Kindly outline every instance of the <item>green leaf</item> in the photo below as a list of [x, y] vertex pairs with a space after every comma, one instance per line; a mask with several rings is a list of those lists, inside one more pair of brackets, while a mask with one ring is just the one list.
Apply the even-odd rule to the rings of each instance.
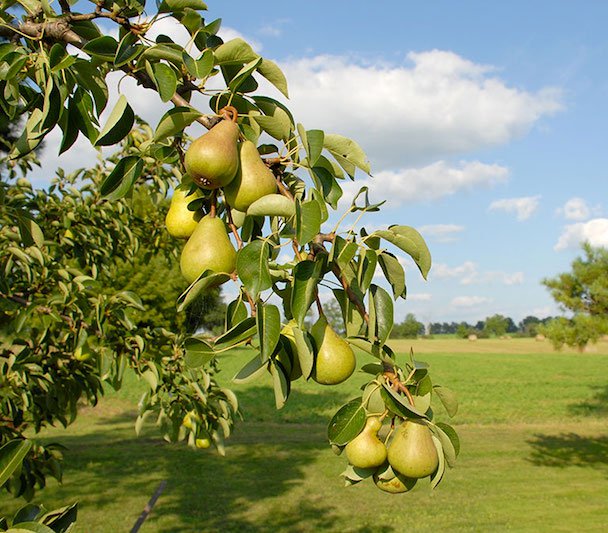
[[134, 60], [140, 54], [144, 51], [144, 46], [141, 45], [137, 36], [134, 33], [128, 32], [121, 40], [114, 58], [114, 64], [116, 67], [120, 67]]
[[330, 443], [337, 445], [345, 445], [357, 436], [365, 426], [366, 419], [366, 415], [361, 396], [342, 406], [333, 417], [328, 426], [328, 436]]
[[259, 57], [243, 66], [232, 78], [229, 83], [228, 87], [232, 92], [236, 92], [256, 70], [261, 63], [263, 58]]
[[317, 286], [320, 279], [323, 266], [322, 262], [318, 260], [316, 261], [305, 260], [300, 262], [294, 267], [293, 272], [294, 279], [293, 284], [293, 289], [291, 295], [291, 308], [292, 314], [299, 327], [302, 328], [305, 320], [306, 314], [313, 302], [317, 293]]
[[38, 224], [26, 214], [18, 210], [15, 215], [22, 243], [26, 247], [35, 245], [41, 249], [44, 245], [44, 236], [42, 231]]
[[10, 478], [12, 474], [20, 469], [22, 463], [32, 446], [32, 442], [28, 440], [16, 439], [8, 442], [0, 448], [0, 488]]
[[253, 61], [258, 58], [258, 54], [254, 52], [250, 45], [240, 38], [235, 38], [221, 45], [213, 51], [217, 65], [243, 64]]
[[78, 504], [74, 502], [74, 504], [53, 510], [45, 514], [39, 521], [52, 528], [55, 532], [68, 533], [75, 522], [76, 522], [78, 509]]
[[368, 174], [370, 173], [370, 166], [365, 153], [359, 145], [353, 140], [343, 136], [335, 134], [325, 134], [323, 143], [325, 147], [348, 174], [353, 179], [356, 166]]
[[393, 293], [395, 299], [399, 297], [406, 298], [405, 272], [398, 259], [391, 253], [384, 251], [378, 255], [378, 261], [385, 277], [391, 286]]
[[14, 533], [23, 532], [46, 533], [55, 533], [54, 530], [47, 526], [38, 522], [22, 522], [20, 523], [15, 523], [9, 530], [9, 532]]
[[252, 118], [266, 133], [278, 140], [288, 141], [291, 135], [292, 123], [290, 117], [281, 107], [277, 106], [271, 115], [254, 115]]
[[136, 156], [127, 156], [119, 161], [111, 172], [102, 183], [100, 189], [101, 194], [111, 201], [124, 197], [131, 189], [133, 185], [142, 172], [144, 164], [143, 160]]
[[311, 376], [314, 366], [314, 350], [308, 333], [298, 327], [294, 326], [292, 329], [296, 347], [297, 355], [304, 378], [307, 379]]
[[376, 319], [375, 324], [375, 335], [381, 345], [384, 344], [389, 337], [393, 326], [394, 313], [393, 308], [393, 301], [389, 294], [382, 288], [376, 285], [371, 285], [370, 292], [369, 291], [370, 297], [373, 302], [370, 302], [370, 309], [373, 304]]
[[433, 392], [438, 396], [440, 400], [447, 412], [450, 417], [454, 417], [458, 411], [458, 400], [456, 394], [450, 389], [437, 385], [433, 386]]
[[262, 359], [258, 353], [252, 360], [251, 360], [234, 376], [233, 381], [238, 384], [245, 384], [259, 378], [265, 372], [267, 365], [267, 360]]
[[121, 94], [105, 125], [100, 132], [94, 146], [110, 146], [118, 143], [127, 136], [133, 127], [135, 115], [125, 96]]
[[256, 317], [261, 356], [263, 360], [269, 359], [276, 347], [279, 340], [281, 327], [281, 319], [278, 307], [272, 304], [263, 304], [261, 301], [257, 306], [257, 313]]
[[219, 273], [219, 274], [209, 270], [205, 270], [179, 297], [177, 301], [177, 312], [180, 312], [187, 308], [199, 295], [209, 288], [217, 286], [223, 283], [229, 279], [227, 275]]
[[192, 108], [183, 106], [179, 106], [168, 111], [160, 120], [155, 132], [154, 139], [156, 142], [161, 141], [169, 137], [183, 132], [183, 130], [203, 114]]
[[418, 231], [411, 227], [407, 226], [392, 225], [386, 230], [379, 230], [374, 232], [372, 236], [381, 237], [390, 242], [412, 257], [419, 269], [424, 279], [426, 279], [431, 266], [431, 257], [430, 252], [423, 238]]
[[275, 398], [275, 404], [277, 409], [283, 408], [288, 398], [290, 391], [290, 380], [286, 370], [284, 368], [279, 361], [274, 360], [270, 366], [270, 370], [273, 380], [273, 386]]
[[146, 70], [148, 74], [152, 79], [157, 88], [160, 97], [163, 102], [168, 102], [174, 96], [177, 86], [177, 76], [173, 68], [166, 64], [158, 62], [152, 63], [146, 61]]
[[140, 56], [140, 60], [164, 60], [173, 64], [180, 69], [183, 61], [183, 55], [184, 49], [180, 45], [173, 43], [161, 43], [147, 48]]
[[253, 317], [249, 317], [233, 327], [215, 340], [215, 346], [216, 350], [234, 346], [254, 336], [257, 332], [256, 319]]
[[254, 216], [281, 216], [289, 219], [295, 215], [295, 202], [292, 200], [280, 194], [269, 194], [264, 196], [263, 196], [251, 204], [247, 210], [247, 215]]
[[319, 159], [320, 156], [323, 149], [324, 137], [324, 132], [321, 130], [308, 130], [307, 132], [301, 124], [297, 124], [297, 129], [306, 152], [308, 165], [312, 169]]
[[113, 37], [106, 35], [88, 41], [82, 48], [82, 50], [91, 56], [106, 61], [112, 61], [113, 63], [119, 44]]
[[269, 259], [269, 244], [265, 241], [257, 240], [248, 244], [238, 252], [236, 262], [237, 272], [239, 277], [250, 294], [256, 300], [260, 293], [272, 286], [272, 279], [270, 275], [268, 263]]
[[342, 188], [338, 185], [336, 178], [324, 167], [316, 166], [310, 169], [311, 175], [318, 189], [320, 189], [326, 202], [331, 205], [333, 209], [337, 209], [338, 203], [343, 194]]
[[228, 304], [226, 308], [226, 316], [225, 325], [226, 329], [230, 329], [234, 325], [241, 322], [247, 318], [248, 314], [247, 309], [244, 303], [241, 294], [239, 297]]
[[163, 0], [158, 8], [158, 12], [161, 13], [179, 12], [183, 11], [187, 9], [200, 10], [207, 10], [207, 4], [201, 0]]
[[283, 73], [276, 63], [267, 59], [263, 59], [263, 60], [257, 69], [259, 73], [271, 83], [287, 98], [289, 98], [287, 80]]
[[301, 203], [296, 199], [296, 237], [300, 245], [304, 245], [308, 243], [320, 232], [322, 215], [321, 209], [318, 202], [315, 200], [311, 200]]
[[[439, 423], [431, 427], [432, 431], [440, 440], [446, 461], [449, 467], [454, 467], [459, 450], [459, 439], [454, 429], [450, 425]], [[454, 444], [456, 441], [456, 447]]]
[[214, 358], [216, 354], [213, 347], [206, 340], [195, 337], [191, 337], [186, 340], [184, 344], [186, 352], [185, 358], [185, 362], [188, 367], [193, 368], [202, 367]]
[[423, 413], [419, 411], [413, 406], [409, 402], [407, 398], [398, 394], [390, 388], [389, 384], [383, 383], [383, 387], [381, 391], [381, 394], [387, 408], [395, 414], [404, 418], [420, 418], [427, 419], [427, 416]]
[[432, 439], [437, 451], [439, 462], [437, 470], [431, 475], [431, 488], [434, 489], [441, 481], [445, 472], [445, 465], [446, 463], [444, 453], [441, 442], [436, 436], [432, 435]]

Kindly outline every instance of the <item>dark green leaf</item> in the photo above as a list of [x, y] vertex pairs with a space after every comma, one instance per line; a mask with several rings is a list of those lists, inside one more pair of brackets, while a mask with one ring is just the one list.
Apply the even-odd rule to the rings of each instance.
[[288, 398], [290, 391], [290, 380], [287, 372], [278, 360], [274, 360], [270, 366], [270, 370], [273, 380], [273, 386], [275, 398], [275, 404], [277, 409], [281, 409], [285, 404]]
[[253, 118], [263, 130], [276, 139], [279, 140], [287, 141], [291, 134], [292, 123], [290, 117], [282, 108], [278, 106], [274, 108], [272, 115], [254, 115]]
[[411, 227], [394, 225], [389, 227], [388, 230], [378, 230], [371, 235], [382, 237], [398, 247], [412, 257], [425, 280], [431, 267], [431, 256], [427, 246], [424, 240], [418, 231]]
[[105, 35], [87, 42], [82, 48], [82, 50], [91, 56], [97, 58], [107, 61], [113, 61], [119, 44], [112, 36]]
[[308, 379], [312, 373], [314, 365], [314, 351], [309, 334], [298, 327], [294, 326], [292, 329], [296, 347], [297, 355], [302, 373], [305, 379]]
[[306, 260], [298, 263], [293, 270], [294, 281], [291, 296], [291, 308], [292, 314], [299, 327], [302, 328], [305, 320], [306, 314], [313, 302], [317, 293], [317, 286], [320, 279], [323, 265], [320, 261], [314, 261]]
[[156, 141], [161, 141], [169, 137], [183, 132], [183, 130], [201, 116], [201, 113], [192, 108], [181, 106], [172, 109], [163, 115], [156, 129], [154, 139]]
[[398, 394], [390, 388], [388, 384], [384, 383], [381, 392], [381, 394], [387, 408], [395, 414], [404, 418], [422, 418], [427, 419], [426, 415], [418, 410], [410, 404], [407, 398]]
[[[228, 87], [232, 92], [236, 92], [255, 71], [262, 62], [262, 58], [259, 57], [254, 60], [244, 65], [230, 80]], [[248, 90], [247, 91], [243, 90], [242, 92], [252, 92]], [[256, 87], [252, 89], [258, 88], [256, 83]]]
[[361, 396], [343, 405], [333, 417], [328, 427], [328, 436], [330, 443], [337, 445], [345, 445], [357, 436], [365, 426], [366, 419], [366, 415]]
[[250, 45], [240, 38], [235, 38], [221, 45], [214, 50], [216, 64], [221, 65], [229, 65], [234, 64], [241, 65], [253, 61], [259, 57], [253, 50]]
[[25, 247], [35, 245], [41, 248], [44, 246], [44, 236], [42, 230], [34, 220], [29, 217], [26, 213], [20, 211], [15, 213], [16, 220], [19, 228], [20, 237], [22, 242]]
[[110, 146], [116, 144], [126, 137], [133, 127], [135, 115], [125, 96], [121, 94], [105, 125], [100, 132], [95, 145], [98, 146]]
[[239, 277], [250, 294], [256, 300], [260, 293], [272, 286], [272, 279], [270, 275], [268, 263], [270, 251], [267, 241], [257, 240], [248, 244], [238, 252], [236, 261], [237, 271]]
[[381, 287], [372, 284], [369, 293], [373, 300], [374, 304], [370, 303], [370, 309], [373, 304], [375, 313], [375, 335], [380, 344], [384, 344], [389, 337], [393, 326], [393, 301], [389, 294]]
[[215, 353], [213, 347], [205, 340], [195, 337], [191, 337], [185, 340], [185, 349], [186, 351], [185, 362], [188, 367], [193, 368], [202, 367], [215, 357]]
[[201, 0], [162, 0], [158, 9], [158, 13], [163, 13], [180, 12], [186, 9], [201, 10], [207, 10], [207, 4]]
[[216, 339], [215, 344], [216, 350], [226, 348], [240, 343], [254, 336], [257, 332], [256, 319], [253, 317], [249, 317], [237, 324], [218, 338]]
[[289, 98], [287, 81], [285, 76], [276, 63], [267, 59], [263, 59], [262, 63], [257, 68], [258, 72], [277, 88], [286, 98]]
[[310, 200], [300, 204], [299, 200], [296, 200], [296, 237], [300, 245], [304, 245], [311, 241], [320, 231], [322, 214], [319, 204], [316, 200]]
[[177, 86], [177, 76], [173, 68], [164, 63], [157, 62], [153, 63], [146, 61], [146, 70], [152, 79], [156, 86], [160, 97], [163, 102], [168, 102], [174, 96]]
[[281, 319], [278, 307], [272, 304], [263, 304], [261, 301], [257, 306], [257, 315], [256, 315], [260, 352], [263, 360], [269, 359], [276, 347], [279, 340], [281, 325]]
[[102, 183], [100, 189], [101, 194], [109, 200], [115, 200], [124, 197], [131, 189], [133, 185], [142, 172], [144, 164], [142, 160], [136, 156], [127, 156], [119, 161], [111, 172]]
[[250, 382], [258, 378], [263, 374], [264, 374], [267, 366], [267, 361], [262, 359], [258, 353], [251, 361], [250, 361], [234, 376], [233, 380], [235, 383], [242, 384]]
[[8, 442], [0, 448], [0, 487], [10, 478], [12, 474], [20, 469], [22, 463], [32, 446], [32, 441], [20, 439], [16, 439]]
[[205, 270], [179, 297], [177, 301], [177, 312], [180, 312], [187, 308], [201, 293], [212, 287], [218, 286], [229, 279], [228, 275], [216, 273], [210, 270]]
[[133, 33], [129, 32], [122, 38], [115, 55], [114, 60], [114, 64], [116, 67], [120, 67], [132, 61], [144, 50], [144, 46], [141, 45], [137, 36]]
[[247, 318], [248, 314], [247, 309], [244, 303], [241, 294], [239, 297], [228, 304], [226, 308], [226, 315], [225, 326], [227, 330], [233, 327], [232, 326], [241, 322]]
[[404, 269], [397, 258], [391, 253], [385, 251], [378, 254], [378, 261], [385, 276], [392, 288], [393, 294], [395, 299], [401, 297], [405, 298], [406, 294], [405, 275]]
[[440, 439], [447, 464], [451, 467], [455, 466], [456, 459], [458, 455], [460, 446], [457, 434], [453, 428], [446, 424], [439, 423], [434, 426], [431, 426], [432, 432]]

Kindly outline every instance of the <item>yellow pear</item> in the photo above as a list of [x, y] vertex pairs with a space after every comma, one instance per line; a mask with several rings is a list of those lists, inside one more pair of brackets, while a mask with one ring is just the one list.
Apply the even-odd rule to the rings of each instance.
[[408, 478], [397, 473], [394, 477], [388, 479], [384, 479], [376, 474], [373, 477], [374, 482], [378, 488], [386, 492], [394, 494], [407, 492], [413, 488], [417, 481], [416, 479]]
[[426, 423], [416, 420], [405, 420], [395, 432], [388, 448], [388, 462], [395, 471], [409, 478], [422, 478], [430, 475], [437, 469], [439, 461], [437, 450], [433, 442], [431, 431]]
[[317, 350], [315, 365], [312, 376], [315, 381], [321, 384], [330, 385], [341, 383], [350, 377], [354, 371], [356, 366], [356, 360], [355, 355], [349, 344], [336, 333], [327, 322], [326, 317], [321, 317], [314, 325], [310, 331], [315, 341]]
[[377, 433], [383, 425], [378, 417], [372, 416], [367, 419], [365, 426], [361, 433], [346, 445], [345, 450], [346, 455], [351, 465], [361, 468], [374, 468], [380, 466], [386, 461], [387, 455], [387, 451], [383, 442], [379, 440]]
[[170, 235], [177, 238], [187, 238], [191, 236], [198, 223], [202, 216], [200, 212], [192, 211], [188, 210], [188, 204], [201, 196], [198, 190], [188, 196], [189, 187], [178, 186], [175, 190], [171, 200], [170, 206], [165, 219], [167, 230]]
[[240, 161], [239, 168], [234, 179], [224, 188], [225, 198], [230, 206], [240, 211], [246, 212], [249, 206], [258, 199], [266, 195], [275, 193], [277, 187], [274, 175], [262, 160], [254, 143], [246, 139], [239, 147], [239, 155]]
[[235, 177], [239, 163], [237, 144], [240, 131], [236, 123], [229, 120], [222, 120], [210, 130], [197, 139], [193, 141], [186, 152], [184, 162], [186, 170], [195, 183], [204, 189], [215, 189], [225, 186]]
[[236, 251], [228, 236], [224, 222], [219, 218], [206, 215], [198, 223], [194, 231], [183, 248], [180, 261], [181, 273], [190, 284], [204, 271], [208, 269], [216, 273], [224, 273], [229, 274], [233, 272], [236, 266]]

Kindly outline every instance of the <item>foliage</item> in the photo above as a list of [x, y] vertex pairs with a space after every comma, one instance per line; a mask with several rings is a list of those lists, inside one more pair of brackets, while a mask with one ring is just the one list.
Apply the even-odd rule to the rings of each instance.
[[484, 326], [484, 330], [490, 335], [501, 336], [506, 334], [508, 329], [509, 323], [507, 318], [499, 314], [494, 315], [486, 318]]
[[420, 335], [424, 334], [425, 329], [424, 324], [416, 320], [415, 315], [409, 312], [401, 323], [395, 325], [391, 334], [392, 338], [416, 338]]
[[[277, 64], [260, 56], [240, 37], [224, 43], [217, 35], [221, 20], [206, 22], [200, 14], [207, 6], [200, 0], [164, 0], [150, 19], [144, 19], [144, 2], [98, 3], [90, 13], [73, 13], [68, 2], [60, 1], [61, 14], [39, 0], [17, 0], [24, 11], [4, 10], [0, 33], [12, 39], [0, 47], [0, 105], [10, 119], [25, 115], [24, 131], [8, 152], [12, 162], [22, 162], [57, 126], [64, 132], [60, 152], [66, 152], [81, 134], [97, 147], [115, 146], [126, 138], [122, 152], [93, 172], [56, 181], [48, 192], [34, 192], [25, 181], [3, 186], [9, 206], [5, 210], [2, 295], [10, 334], [3, 357], [12, 376], [26, 392], [22, 398], [7, 397], [3, 405], [13, 429], [6, 430], [11, 437], [30, 421], [36, 429], [56, 421], [66, 425], [74, 419], [79, 397], [95, 403], [105, 380], [118, 387], [126, 367], [130, 366], [151, 385], [141, 402], [137, 430], [150, 412], [155, 412], [161, 431], [167, 440], [210, 438], [221, 453], [238, 405], [232, 392], [217, 387], [208, 370], [210, 363], [235, 346], [252, 345], [257, 353], [237, 374], [236, 382], [250, 381], [269, 371], [273, 379], [276, 407], [281, 408], [289, 397], [292, 379], [313, 377], [317, 346], [307, 322], [311, 308], [324, 320], [317, 287], [329, 284], [340, 307], [348, 343], [366, 352], [373, 360], [362, 369], [371, 376], [361, 395], [339, 410], [330, 423], [328, 438], [337, 450], [359, 434], [368, 415], [379, 414], [388, 432], [406, 418], [420, 420], [431, 429], [440, 462], [430, 481], [434, 488], [455, 460], [459, 447], [457, 434], [448, 424], [435, 424], [431, 400], [437, 398], [451, 417], [458, 407], [452, 391], [431, 382], [428, 366], [412, 357], [400, 366], [387, 342], [393, 328], [393, 300], [406, 296], [405, 273], [394, 252], [408, 254], [425, 279], [431, 266], [431, 255], [419, 232], [402, 224], [369, 232], [359, 224], [364, 215], [379, 210], [383, 202], [373, 204], [363, 186], [338, 221], [331, 218], [343, 193], [340, 182], [371, 171], [364, 152], [356, 142], [340, 135], [302, 126], [280, 100], [256, 93], [262, 77], [287, 98], [287, 81]], [[132, 261], [140, 243], [152, 253], [175, 253], [175, 245], [167, 242], [156, 212], [146, 221], [134, 211], [128, 197], [145, 182], [156, 205], [174, 179], [203, 190], [195, 208], [202, 214], [224, 219], [238, 248], [235, 272], [217, 273], [206, 269], [178, 298], [178, 310], [183, 311], [207, 289], [232, 278], [239, 295], [227, 306], [224, 333], [215, 337], [200, 333], [187, 337], [160, 329], [139, 329], [133, 319], [133, 310], [142, 309], [141, 299], [131, 292], [113, 290], [107, 260]], [[240, 228], [233, 221], [231, 207], [221, 191], [204, 189], [211, 182], [184, 174], [184, 153], [190, 142], [184, 130], [197, 120], [210, 130], [224, 119], [237, 122], [240, 137], [256, 143], [280, 190], [264, 208], [247, 213]], [[111, 72], [122, 72], [173, 105], [152, 131], [133, 129], [136, 117], [126, 96], [121, 94], [103, 121], [100, 116], [109, 102], [106, 75]], [[186, 48], [162, 34], [152, 42], [145, 35], [156, 22], [172, 16], [191, 34]], [[377, 475], [390, 478], [390, 469], [363, 472], [349, 465], [343, 475], [349, 485]], [[49, 374], [45, 406], [33, 401]], [[373, 282], [378, 266], [391, 292]], [[207, 103], [213, 113], [206, 115], [193, 106], [195, 101]], [[102, 31], [99, 20], [118, 30]], [[221, 89], [207, 89], [211, 78]], [[293, 250], [293, 258], [284, 259], [284, 250]], [[85, 181], [77, 190], [77, 178]]]
[[575, 259], [572, 264], [572, 272], [563, 273], [554, 278], [543, 280], [543, 284], [550, 290], [552, 296], [563, 310], [573, 314], [572, 318], [559, 317], [538, 330], [552, 341], [555, 347], [559, 349], [564, 345], [575, 346], [581, 350], [590, 342], [595, 342], [604, 334], [608, 333], [608, 250], [604, 248], [595, 248], [586, 242], [583, 246], [584, 257]]

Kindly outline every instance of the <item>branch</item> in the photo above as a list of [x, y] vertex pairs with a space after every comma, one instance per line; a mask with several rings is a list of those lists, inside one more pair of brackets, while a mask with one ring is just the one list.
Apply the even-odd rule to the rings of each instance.
[[369, 316], [366, 310], [364, 305], [355, 293], [347, 282], [342, 274], [338, 265], [334, 264], [332, 267], [332, 271], [342, 286], [346, 294], [349, 299], [355, 306], [357, 310], [367, 324], [369, 323]]

